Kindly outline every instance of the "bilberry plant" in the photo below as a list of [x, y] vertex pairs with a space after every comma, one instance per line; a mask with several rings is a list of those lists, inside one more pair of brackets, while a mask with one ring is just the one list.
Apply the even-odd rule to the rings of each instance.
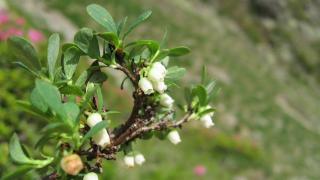
[[[198, 120], [206, 128], [213, 126], [212, 117], [215, 110], [209, 104], [215, 94], [215, 82], [207, 80], [203, 69], [201, 84], [185, 87], [186, 105], [178, 105], [172, 96], [175, 93], [170, 90], [185, 72], [185, 69], [177, 66], [169, 67], [168, 64], [171, 57], [177, 57], [190, 53], [187, 47], [164, 48], [163, 43], [152, 40], [138, 40], [127, 43], [126, 38], [138, 25], [150, 17], [152, 11], [147, 11], [142, 14], [126, 28], [127, 17], [116, 23], [107, 10], [97, 4], [92, 4], [87, 7], [88, 14], [99, 24], [105, 28], [106, 32], [98, 32], [89, 28], [82, 28], [75, 34], [73, 42], [60, 45], [60, 38], [58, 34], [52, 34], [49, 38], [46, 64], [40, 61], [34, 47], [21, 37], [11, 37], [8, 41], [9, 46], [18, 57], [20, 61], [15, 63], [35, 76], [35, 85], [28, 101], [18, 101], [18, 104], [29, 112], [42, 118], [48, 124], [39, 132], [39, 139], [34, 148], [35, 153], [39, 151], [40, 159], [32, 158], [20, 143], [18, 136], [14, 134], [11, 139], [9, 145], [11, 159], [19, 165], [16, 171], [8, 173], [3, 179], [10, 179], [34, 169], [45, 179], [73, 179], [96, 180], [102, 171], [101, 165], [103, 160], [115, 160], [120, 152], [124, 153], [123, 161], [126, 166], [132, 167], [146, 163], [145, 157], [132, 146], [133, 142], [139, 140], [150, 140], [152, 136], [162, 139], [167, 139], [175, 145], [182, 141], [178, 131], [186, 122]], [[107, 72], [109, 68], [121, 71], [132, 86], [133, 107], [130, 115], [120, 126], [113, 128], [109, 127], [112, 120], [109, 115], [116, 112], [106, 108], [102, 92], [102, 84], [108, 79]], [[81, 57], [88, 57], [90, 66], [81, 73], [78, 66]], [[48, 144], [55, 145], [51, 154], [44, 150]], [[183, 114], [179, 119], [176, 113], [179, 108]], [[76, 75], [76, 70], [81, 75]]]

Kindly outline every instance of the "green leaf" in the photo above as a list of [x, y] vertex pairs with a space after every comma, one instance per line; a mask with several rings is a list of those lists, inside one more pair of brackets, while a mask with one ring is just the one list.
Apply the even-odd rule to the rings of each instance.
[[24, 101], [17, 101], [17, 105], [24, 110], [29, 113], [33, 115], [38, 116], [43, 119], [47, 119], [49, 118], [48, 115], [42, 112], [29, 103], [30, 102]]
[[105, 32], [101, 33], [98, 33], [98, 36], [105, 40], [105, 41], [110, 42], [116, 46], [116, 48], [119, 44], [119, 40], [116, 34], [112, 32]]
[[14, 170], [14, 171], [7, 174], [0, 179], [3, 180], [7, 180], [20, 179], [22, 179], [18, 177], [23, 177], [27, 173], [33, 169], [35, 169], [35, 167], [31, 165], [24, 165], [22, 166], [21, 166]]
[[74, 85], [64, 84], [63, 86], [59, 88], [60, 92], [63, 94], [69, 95], [73, 95], [82, 96], [84, 94], [81, 88], [82, 87], [80, 87], [76, 85]]
[[199, 113], [199, 117], [200, 117], [207, 114], [212, 113], [216, 111], [216, 109], [212, 108], [208, 108], [210, 109], [207, 109]]
[[30, 101], [33, 107], [34, 107], [39, 110], [43, 113], [46, 113], [48, 110], [48, 106], [44, 100], [43, 99], [40, 93], [39, 93], [37, 88], [34, 88], [31, 93], [30, 97]]
[[47, 53], [48, 67], [50, 79], [53, 80], [55, 71], [55, 67], [57, 59], [58, 59], [60, 44], [60, 39], [59, 34], [55, 33], [50, 36], [48, 42], [48, 51]]
[[201, 73], [201, 84], [204, 84], [206, 82], [207, 76], [207, 70], [206, 66], [203, 66]]
[[139, 41], [132, 42], [127, 45], [127, 47], [131, 47], [130, 46], [135, 48], [141, 46], [139, 47], [148, 46], [146, 47], [150, 50], [151, 56], [153, 55], [159, 50], [160, 46], [158, 42], [153, 40], [137, 40]]
[[90, 43], [88, 51], [88, 56], [92, 58], [97, 59], [100, 57], [100, 49], [98, 40], [96, 35], [94, 35], [91, 42]]
[[59, 91], [58, 88], [47, 82], [42, 80], [37, 79], [36, 82], [36, 87], [37, 91], [41, 97], [44, 102], [48, 105], [50, 109], [58, 115], [62, 121], [66, 122], [67, 115], [62, 105], [61, 100], [61, 96]]
[[213, 81], [208, 84], [206, 86], [207, 93], [210, 94], [212, 93], [216, 85], [216, 83], [217, 82]]
[[87, 6], [87, 11], [90, 16], [98, 23], [104, 27], [108, 30], [112, 32], [117, 33], [117, 27], [112, 17], [108, 11], [106, 9], [99, 5], [95, 4], [90, 4], [92, 5]]
[[100, 85], [97, 89], [97, 99], [98, 103], [97, 101], [98, 107], [98, 111], [101, 113], [103, 109], [104, 104], [104, 100], [102, 92]]
[[127, 21], [128, 17], [127, 16], [121, 20], [117, 25], [117, 34], [119, 37]]
[[77, 44], [71, 43], [65, 43], [63, 44], [61, 50], [62, 48], [62, 52], [64, 52], [71, 47], [79, 48]]
[[89, 80], [89, 82], [100, 84], [107, 80], [108, 78], [108, 77], [104, 72], [98, 71], [94, 71]]
[[190, 49], [186, 47], [180, 46], [182, 47], [178, 47], [170, 49], [169, 48], [168, 56], [175, 57], [182, 56], [188, 54], [190, 51]]
[[78, 49], [74, 47], [69, 47], [64, 54], [63, 64], [63, 68], [67, 79], [71, 79], [76, 70], [77, 66], [79, 62], [80, 57], [80, 53]]
[[74, 42], [83, 52], [88, 53], [89, 46], [91, 41], [93, 37], [93, 30], [89, 28], [82, 28], [75, 34], [74, 38]]
[[14, 133], [10, 140], [9, 145], [9, 152], [11, 159], [15, 162], [19, 164], [24, 164], [35, 165], [32, 167], [37, 168], [41, 168], [49, 164], [53, 161], [54, 158], [50, 157], [46, 158], [48, 159], [40, 160], [36, 160], [28, 158], [25, 154], [22, 148], [17, 135], [15, 134]]
[[123, 37], [124, 40], [128, 34], [133, 30], [140, 24], [146, 20], [151, 16], [152, 12], [153, 11], [150, 10], [146, 11], [139, 16], [129, 27], [127, 31], [125, 33]]
[[67, 113], [68, 118], [74, 122], [76, 122], [78, 115], [79, 117], [80, 111], [80, 110], [78, 106], [76, 106], [78, 105], [72, 102], [68, 102], [63, 104], [64, 108]]
[[58, 136], [57, 134], [53, 135], [55, 134], [44, 134], [36, 143], [34, 148], [37, 149], [43, 150], [42, 149], [46, 144], [48, 144], [49, 140], [50, 140]]
[[38, 58], [36, 51], [32, 45], [26, 40], [20, 37], [14, 36], [13, 36], [9, 38], [8, 43], [8, 44], [15, 56], [25, 64], [33, 70], [35, 70], [36, 71], [41, 69], [41, 64]]
[[73, 132], [69, 130], [71, 129], [63, 123], [59, 122], [53, 122], [55, 123], [51, 123], [46, 126], [42, 129], [41, 128], [41, 133], [44, 134], [60, 133], [68, 133]]
[[181, 68], [177, 66], [175, 66], [168, 68], [167, 71], [165, 78], [165, 81], [171, 83], [169, 82], [174, 82], [182, 78], [184, 75], [186, 71], [184, 68]]
[[[81, 104], [80, 113], [83, 113], [90, 104], [90, 103], [92, 99], [92, 98], [96, 92], [96, 91], [98, 87], [99, 86], [94, 85], [94, 83], [88, 83], [87, 86], [87, 91], [84, 97], [84, 99], [82, 103]], [[74, 123], [78, 125], [79, 123], [79, 119], [78, 117], [77, 122]]]
[[15, 64], [24, 69], [32, 74], [37, 77], [39, 77], [39, 74], [31, 69], [26, 65], [22, 62], [13, 62], [13, 64]]
[[205, 88], [201, 85], [199, 85], [195, 87], [192, 91], [192, 95], [198, 97], [199, 103], [202, 106], [206, 105], [207, 101], [207, 92]]
[[10, 140], [9, 145], [9, 153], [12, 160], [17, 163], [22, 164], [32, 164], [32, 160], [25, 155], [22, 148], [18, 138], [17, 134], [13, 134], [13, 135]]
[[90, 138], [96, 134], [103, 129], [107, 127], [108, 123], [107, 121], [102, 121], [98, 123], [87, 132], [89, 133], [86, 133], [82, 140], [82, 143], [80, 144], [82, 144]]
[[99, 46], [97, 38], [94, 34], [92, 29], [88, 28], [83, 28], [79, 31], [77, 32], [74, 38], [74, 41], [77, 46], [85, 53], [92, 58], [97, 58], [101, 55], [100, 54]]

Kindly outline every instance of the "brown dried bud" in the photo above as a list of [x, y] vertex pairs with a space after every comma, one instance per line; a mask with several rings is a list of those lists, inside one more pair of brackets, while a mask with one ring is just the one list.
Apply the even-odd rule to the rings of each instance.
[[70, 154], [72, 155], [68, 155], [64, 157], [63, 157], [60, 163], [61, 167], [67, 174], [72, 175], [76, 175], [84, 168], [83, 164], [79, 155], [75, 154]]

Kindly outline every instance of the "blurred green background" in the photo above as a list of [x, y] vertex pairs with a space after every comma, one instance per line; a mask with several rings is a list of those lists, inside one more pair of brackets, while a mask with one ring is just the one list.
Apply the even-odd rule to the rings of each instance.
[[[21, 17], [26, 21], [22, 23], [15, 22], [8, 25], [0, 22], [0, 33], [6, 32], [13, 26], [24, 31], [24, 35], [36, 44], [41, 55], [46, 56], [46, 38], [52, 32], [60, 32], [66, 41], [71, 41], [75, 31], [81, 27], [101, 28], [89, 18], [84, 8], [91, 3], [97, 3], [106, 7], [117, 20], [125, 16], [132, 20], [147, 8], [153, 11], [152, 18], [136, 30], [132, 38], [155, 39], [160, 40], [167, 28], [169, 33], [168, 46], [187, 45], [192, 49], [192, 54], [172, 61], [172, 64], [184, 65], [189, 70], [180, 85], [198, 81], [202, 65], [207, 67], [210, 77], [216, 80], [221, 90], [213, 105], [218, 109], [215, 118], [215, 127], [211, 129], [204, 129], [197, 123], [188, 124], [182, 131], [182, 144], [173, 147], [169, 142], [156, 140], [138, 142], [134, 147], [145, 155], [147, 162], [141, 167], [127, 169], [123, 164], [121, 154], [118, 161], [104, 163], [105, 169], [102, 179], [233, 179], [237, 180], [250, 179], [320, 179], [320, 142], [320, 4], [320, 0], [155, 0], [4, 0], [0, 0], [0, 9], [5, 10], [7, 15], [15, 21]], [[42, 120], [25, 113], [15, 105], [15, 99], [26, 99], [34, 84], [26, 72], [11, 65], [13, 51], [7, 50], [4, 38], [0, 43], [0, 153], [0, 176], [14, 168], [7, 156], [8, 152], [7, 141], [14, 131], [18, 132], [22, 140], [31, 149], [37, 139], [37, 131], [43, 124]], [[105, 93], [109, 108], [125, 111], [121, 118], [127, 117], [130, 110], [130, 95], [120, 89], [117, 81], [119, 74], [111, 72], [113, 78], [105, 86]], [[174, 89], [172, 96], [179, 96], [184, 89]], [[23, 178], [37, 179], [36, 174], [31, 172]], [[194, 172], [200, 167], [206, 171], [203, 175]], [[37, 30], [38, 34], [32, 36], [31, 30]]]

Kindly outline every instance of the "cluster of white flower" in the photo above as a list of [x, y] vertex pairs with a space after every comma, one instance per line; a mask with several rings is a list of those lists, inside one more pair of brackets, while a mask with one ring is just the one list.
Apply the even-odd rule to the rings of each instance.
[[156, 91], [160, 93], [165, 93], [163, 92], [167, 89], [167, 85], [164, 83], [164, 79], [166, 75], [167, 71], [165, 67], [159, 62], [156, 62], [152, 64], [150, 69], [147, 74], [147, 77], [141, 77], [141, 78], [138, 84], [144, 93], [148, 95], [153, 93]]
[[[102, 129], [102, 130], [95, 134], [92, 139], [95, 143], [103, 148], [108, 145], [110, 144], [110, 138], [108, 133], [106, 129]], [[98, 123], [102, 121], [102, 118], [100, 114], [98, 113], [92, 113], [87, 119], [87, 125], [91, 128], [95, 126]]]
[[141, 77], [138, 84], [144, 93], [148, 95], [154, 93], [155, 91], [161, 94], [160, 97], [160, 104], [165, 107], [167, 108], [171, 108], [174, 102], [174, 101], [168, 94], [164, 93], [167, 89], [167, 86], [164, 81], [167, 71], [165, 67], [160, 62], [156, 62], [152, 64], [150, 69], [147, 74], [147, 77]]
[[134, 167], [135, 164], [140, 165], [141, 165], [146, 161], [143, 155], [139, 153], [139, 154], [134, 155], [136, 156], [130, 155], [126, 155], [124, 158], [124, 162], [126, 166], [130, 167]]

